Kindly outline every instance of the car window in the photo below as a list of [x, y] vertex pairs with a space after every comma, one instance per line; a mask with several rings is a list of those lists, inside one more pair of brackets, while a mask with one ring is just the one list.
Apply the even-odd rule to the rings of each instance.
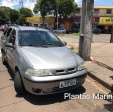
[[12, 43], [13, 46], [15, 44], [16, 34], [16, 30], [14, 28], [9, 37], [9, 42]]
[[7, 31], [8, 30], [4, 31], [3, 35], [6, 35]]
[[6, 39], [8, 43], [9, 41], [9, 40], [12, 30], [12, 28], [9, 28], [6, 34]]
[[1, 38], [3, 39], [7, 38], [5, 36], [8, 30], [4, 31], [4, 32]]
[[16, 30], [14, 28], [11, 34], [11, 35], [16, 36]]
[[44, 47], [45, 46], [50, 47], [55, 46], [56, 47], [63, 46], [63, 44], [52, 32], [46, 31], [19, 31], [19, 44], [22, 46], [39, 46]]

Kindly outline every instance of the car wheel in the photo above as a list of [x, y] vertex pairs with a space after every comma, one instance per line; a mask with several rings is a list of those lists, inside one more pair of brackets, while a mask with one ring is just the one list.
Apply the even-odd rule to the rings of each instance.
[[16, 91], [18, 95], [24, 95], [26, 91], [25, 90], [21, 77], [18, 71], [16, 71], [14, 81], [14, 85], [15, 91]]
[[7, 64], [6, 60], [6, 56], [5, 53], [2, 53], [2, 62], [5, 66]]

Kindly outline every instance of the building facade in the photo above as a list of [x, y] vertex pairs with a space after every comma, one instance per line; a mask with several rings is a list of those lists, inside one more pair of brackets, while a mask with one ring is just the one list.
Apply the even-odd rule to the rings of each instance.
[[[41, 27], [43, 27], [42, 18], [41, 16], [35, 16], [31, 17], [27, 17], [26, 19], [26, 22], [29, 23], [30, 26]], [[55, 18], [50, 16], [46, 16], [45, 18], [45, 22], [44, 27], [46, 27], [48, 29], [52, 30], [54, 26]]]
[[[111, 32], [111, 28], [113, 24], [113, 6], [94, 6], [93, 22], [93, 28], [98, 28], [102, 29], [102, 32], [105, 33], [110, 33]], [[79, 25], [80, 28], [81, 15], [82, 13], [82, 6], [78, 6], [75, 12], [70, 14], [72, 15], [70, 17], [72, 18], [73, 22], [74, 22]]]

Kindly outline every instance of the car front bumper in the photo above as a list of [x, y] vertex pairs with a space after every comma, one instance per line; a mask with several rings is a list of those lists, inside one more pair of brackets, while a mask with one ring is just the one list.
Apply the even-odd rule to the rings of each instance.
[[[52, 94], [61, 92], [65, 91], [81, 86], [84, 82], [87, 75], [87, 71], [85, 70], [84, 70], [71, 74], [67, 75], [57, 76], [53, 77], [55, 76], [41, 77], [31, 77], [33, 78], [26, 76], [28, 77], [24, 76], [26, 75], [22, 76], [24, 86], [27, 91], [33, 94], [40, 95]], [[67, 80], [76, 80], [76, 85], [71, 86], [62, 88], [59, 88], [60, 81], [65, 81]]]

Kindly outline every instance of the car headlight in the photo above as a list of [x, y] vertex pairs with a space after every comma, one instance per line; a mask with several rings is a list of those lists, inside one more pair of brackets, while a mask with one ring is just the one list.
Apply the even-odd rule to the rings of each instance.
[[80, 71], [86, 69], [85, 65], [83, 64], [85, 63], [81, 64], [78, 66], [78, 70]]
[[52, 72], [50, 70], [46, 69], [36, 69], [38, 70], [32, 69], [27, 69], [27, 71], [25, 73], [26, 75], [31, 76], [37, 77], [50, 76], [52, 75]]

